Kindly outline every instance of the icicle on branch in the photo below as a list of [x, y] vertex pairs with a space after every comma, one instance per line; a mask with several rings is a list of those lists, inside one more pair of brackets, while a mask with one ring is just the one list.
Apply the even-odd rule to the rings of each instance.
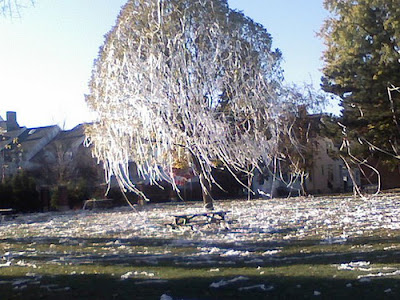
[[218, 0], [201, 1], [177, 0], [164, 1], [156, 0], [129, 1], [122, 10], [115, 26], [108, 34], [94, 66], [87, 103], [97, 115], [97, 120], [88, 135], [94, 146], [94, 155], [104, 162], [108, 178], [115, 176], [124, 188], [139, 193], [129, 176], [129, 163], [135, 162], [140, 177], [149, 179], [152, 184], [161, 178], [168, 180], [174, 185], [172, 173], [177, 152], [184, 153], [190, 162], [192, 156], [199, 162], [197, 171], [209, 182], [213, 182], [212, 168], [217, 161], [233, 173], [250, 170], [261, 161], [268, 164], [279, 154], [279, 141], [285, 129], [284, 115], [288, 104], [285, 100], [281, 85], [280, 52], [271, 50], [271, 38], [265, 29], [240, 13], [229, 9], [226, 1]]

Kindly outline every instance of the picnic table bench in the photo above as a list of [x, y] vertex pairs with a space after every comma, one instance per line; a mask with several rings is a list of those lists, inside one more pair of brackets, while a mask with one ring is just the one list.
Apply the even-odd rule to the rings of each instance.
[[174, 219], [174, 225], [185, 225], [189, 223], [193, 220], [196, 219], [201, 218], [201, 217], [206, 219], [208, 223], [217, 223], [223, 220], [224, 222], [226, 214], [230, 211], [209, 211], [211, 212], [199, 213], [189, 214], [177, 215], [173, 215]]
[[0, 213], [1, 217], [0, 222], [3, 222], [5, 220], [6, 216], [12, 216], [15, 212], [15, 210], [11, 208], [8, 208], [4, 209], [0, 209]]
[[82, 208], [83, 210], [87, 209], [104, 208], [108, 208], [112, 207], [113, 203], [113, 199], [90, 199], [85, 201], [84, 200], [84, 204]]

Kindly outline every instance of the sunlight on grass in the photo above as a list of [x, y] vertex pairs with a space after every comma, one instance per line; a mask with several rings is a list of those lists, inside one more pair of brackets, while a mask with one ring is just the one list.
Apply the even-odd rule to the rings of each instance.
[[[0, 293], [8, 298], [23, 298], [29, 295], [35, 298], [61, 296], [85, 299], [110, 298], [126, 298], [134, 292], [138, 299], [159, 299], [167, 290], [180, 299], [263, 299], [267, 295], [271, 298], [315, 297], [321, 295], [345, 298], [364, 297], [365, 299], [388, 298], [400, 295], [400, 234], [397, 229], [400, 221], [396, 218], [398, 197], [385, 197], [374, 199], [369, 204], [352, 202], [345, 199], [332, 200], [295, 198], [264, 201], [224, 201], [219, 203], [222, 209], [233, 211], [225, 224], [204, 224], [174, 228], [165, 226], [176, 209], [193, 212], [200, 209], [200, 203], [150, 205], [139, 215], [123, 208], [114, 211], [52, 213], [21, 215], [14, 220], [0, 223]], [[358, 209], [360, 205], [372, 208], [369, 212]], [[100, 281], [101, 288], [93, 288], [95, 282], [97, 287]]]

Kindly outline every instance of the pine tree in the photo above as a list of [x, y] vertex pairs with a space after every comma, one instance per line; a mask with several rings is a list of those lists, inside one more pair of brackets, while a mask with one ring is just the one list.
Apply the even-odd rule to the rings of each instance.
[[[393, 155], [397, 155], [400, 148], [400, 136], [399, 117], [400, 93], [394, 93], [391, 102], [388, 95], [388, 87], [400, 85], [400, 0], [325, 0], [325, 7], [334, 15], [325, 22], [320, 34], [325, 40], [327, 48], [323, 55], [325, 65], [323, 69], [322, 88], [340, 97], [341, 101], [343, 117], [341, 122], [347, 127], [347, 132], [352, 139], [360, 141], [359, 150], [365, 155], [370, 155], [370, 150], [379, 148]], [[390, 161], [390, 155], [384, 154], [380, 150], [374, 154]]]

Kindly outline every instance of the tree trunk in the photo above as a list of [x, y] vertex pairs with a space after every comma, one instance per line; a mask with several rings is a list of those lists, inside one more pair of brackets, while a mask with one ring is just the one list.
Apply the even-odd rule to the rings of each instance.
[[301, 192], [301, 196], [307, 196], [308, 194], [307, 192], [307, 188], [305, 178], [305, 173], [303, 170], [300, 177], [301, 182], [300, 180]]
[[213, 202], [213, 198], [211, 196], [211, 189], [209, 183], [205, 177], [201, 172], [199, 176], [201, 186], [202, 188], [202, 195], [204, 206], [206, 210], [214, 210]]
[[191, 159], [193, 163], [193, 166], [195, 173], [199, 175], [199, 178], [202, 191], [202, 195], [204, 206], [206, 210], [214, 210], [213, 199], [211, 195], [211, 187], [209, 182], [204, 175], [199, 161], [197, 157], [195, 155], [191, 154]]

